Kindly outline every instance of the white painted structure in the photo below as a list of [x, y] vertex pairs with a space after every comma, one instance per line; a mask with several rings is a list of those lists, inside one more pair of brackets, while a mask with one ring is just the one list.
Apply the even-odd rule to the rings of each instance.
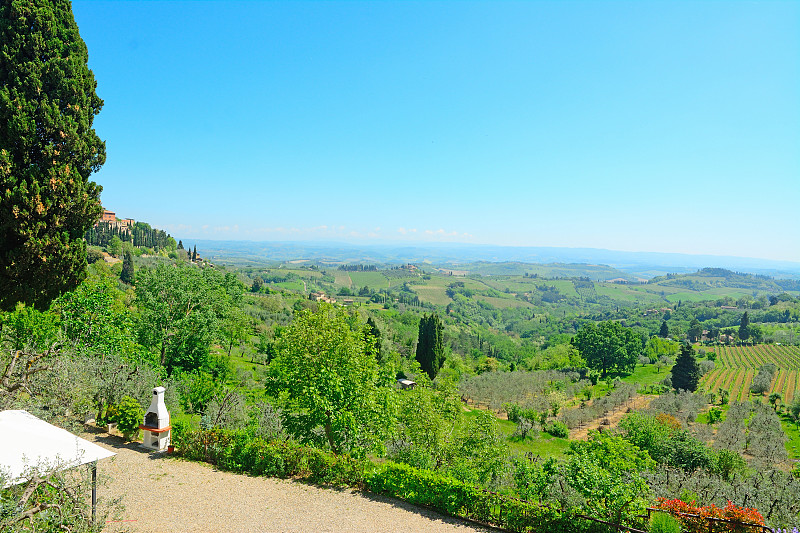
[[7, 410], [0, 412], [0, 469], [7, 478], [3, 488], [27, 482], [26, 474], [32, 469], [36, 469], [40, 474], [77, 467], [86, 464], [91, 464], [92, 480], [92, 523], [96, 516], [96, 483], [97, 461], [116, 455], [116, 454], [38, 418], [23, 410]]
[[169, 445], [171, 433], [170, 418], [164, 401], [165, 387], [155, 387], [153, 390], [153, 398], [144, 419], [143, 424], [139, 426], [143, 431], [143, 438], [142, 447], [153, 450], [160, 451], [165, 451]]
[[38, 468], [44, 471], [62, 470], [98, 461], [116, 454], [38, 418], [23, 410], [8, 410], [0, 412], [0, 468], [7, 477], [5, 487], [26, 482], [25, 472], [31, 468]]

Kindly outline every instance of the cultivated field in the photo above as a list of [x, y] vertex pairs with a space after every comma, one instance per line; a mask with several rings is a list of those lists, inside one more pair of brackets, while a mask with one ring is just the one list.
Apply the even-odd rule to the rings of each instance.
[[800, 346], [790, 346], [762, 344], [753, 346], [720, 346], [713, 349], [716, 354], [716, 368], [702, 378], [701, 387], [710, 392], [722, 389], [730, 391], [730, 401], [747, 399], [751, 382], [760, 367], [767, 363], [774, 363], [778, 368], [772, 383], [770, 393], [776, 392], [780, 394], [784, 403], [790, 403], [800, 385]]

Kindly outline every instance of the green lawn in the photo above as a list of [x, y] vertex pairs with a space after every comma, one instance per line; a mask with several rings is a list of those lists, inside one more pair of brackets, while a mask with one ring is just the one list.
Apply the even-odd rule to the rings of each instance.
[[493, 297], [480, 295], [476, 295], [473, 299], [483, 301], [499, 309], [518, 307], [533, 307], [528, 303], [512, 297]]
[[290, 290], [298, 291], [302, 292], [304, 289], [304, 285], [302, 281], [284, 281], [286, 282], [281, 282], [274, 284], [282, 288]]
[[[553, 457], [560, 458], [564, 456], [564, 451], [569, 447], [569, 440], [560, 438], [553, 437], [545, 432], [531, 432], [524, 440], [517, 437], [511, 437], [516, 427], [516, 424], [507, 420], [497, 419], [498, 426], [501, 433], [506, 436], [507, 443], [512, 453], [521, 454], [530, 452], [535, 455], [539, 455], [545, 458]], [[474, 416], [475, 410], [470, 410], [465, 412], [465, 416]]]
[[441, 286], [419, 285], [412, 286], [420, 301], [437, 305], [446, 305], [452, 301], [446, 293], [446, 288]]
[[668, 368], [662, 368], [660, 372], [658, 372], [656, 366], [652, 364], [645, 365], [637, 365], [633, 373], [629, 375], [620, 378], [623, 382], [630, 383], [638, 383], [640, 387], [645, 387], [652, 384], [656, 384], [665, 378], [670, 372]]
[[792, 421], [788, 415], [781, 415], [781, 425], [785, 434], [789, 438], [785, 445], [788, 455], [790, 459], [800, 459], [800, 429], [798, 429], [798, 425]]
[[379, 271], [372, 271], [360, 272], [349, 272], [349, 276], [354, 286], [360, 288], [366, 286], [374, 290], [385, 289], [389, 287], [389, 281], [383, 273]]

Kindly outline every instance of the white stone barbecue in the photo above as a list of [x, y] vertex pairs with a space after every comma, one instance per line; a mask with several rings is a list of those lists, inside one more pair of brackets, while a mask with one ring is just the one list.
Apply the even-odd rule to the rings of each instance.
[[171, 432], [170, 417], [164, 402], [165, 387], [155, 387], [153, 390], [153, 397], [147, 413], [145, 415], [143, 424], [139, 426], [143, 431], [143, 441], [142, 446], [151, 450], [162, 451], [166, 450], [169, 445]]

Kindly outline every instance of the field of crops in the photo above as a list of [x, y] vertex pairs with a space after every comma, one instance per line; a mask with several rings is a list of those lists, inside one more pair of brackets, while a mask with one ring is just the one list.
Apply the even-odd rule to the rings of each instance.
[[748, 398], [750, 385], [759, 368], [766, 363], [774, 363], [778, 368], [772, 383], [770, 393], [776, 392], [780, 394], [784, 403], [788, 403], [793, 399], [800, 384], [800, 346], [792, 346], [761, 344], [753, 346], [719, 346], [712, 349], [716, 354], [716, 368], [704, 376], [701, 382], [701, 388], [710, 392], [721, 389], [730, 391], [730, 401], [742, 401]]

